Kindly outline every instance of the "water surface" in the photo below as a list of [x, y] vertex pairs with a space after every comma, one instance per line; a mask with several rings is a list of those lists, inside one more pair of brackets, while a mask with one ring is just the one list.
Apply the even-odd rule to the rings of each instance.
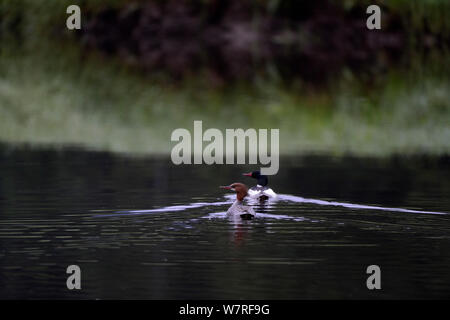
[[[106, 153], [79, 151], [20, 150], [1, 147], [0, 155], [0, 298], [125, 299], [265, 299], [450, 298], [450, 215], [450, 167], [448, 158], [396, 158], [384, 159], [313, 157], [281, 157], [280, 173], [270, 179], [270, 185], [280, 196], [277, 202], [255, 206], [259, 218], [252, 221], [238, 221], [227, 218], [225, 213], [233, 197], [217, 187], [238, 180], [252, 185], [252, 180], [240, 174], [252, 168], [247, 166], [174, 166], [167, 158], [134, 158]], [[369, 291], [366, 287], [366, 267], [373, 264], [380, 265], [382, 273], [382, 291]], [[79, 265], [82, 271], [82, 290], [70, 292], [66, 287], [66, 267], [72, 264]]]

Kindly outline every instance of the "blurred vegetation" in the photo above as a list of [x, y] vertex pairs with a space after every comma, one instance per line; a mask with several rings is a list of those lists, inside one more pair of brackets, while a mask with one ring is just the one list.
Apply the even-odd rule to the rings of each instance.
[[[227, 5], [236, 2], [243, 4], [251, 17], [256, 18], [262, 14], [273, 16], [280, 16], [284, 18], [304, 19], [304, 13], [314, 8], [318, 10], [331, 5], [341, 8], [345, 11], [350, 11], [361, 8], [365, 9], [368, 5], [375, 4], [380, 5], [384, 16], [387, 12], [389, 16], [401, 17], [401, 23], [408, 27], [409, 33], [413, 38], [425, 32], [429, 32], [443, 36], [447, 39], [450, 35], [450, 22], [448, 18], [450, 3], [446, 0], [391, 0], [387, 1], [379, 0], [317, 0], [312, 3], [308, 1], [282, 0], [243, 0], [237, 1], [221, 1]], [[105, 9], [118, 9], [130, 6], [134, 7], [141, 6], [147, 3], [185, 3], [195, 8], [200, 17], [206, 17], [208, 11], [213, 7], [218, 6], [219, 0], [180, 0], [176, 1], [154, 0], [137, 0], [133, 1], [125, 0], [2, 0], [0, 8], [2, 31], [10, 32], [11, 28], [16, 29], [19, 24], [23, 32], [32, 31], [33, 34], [48, 34], [49, 29], [54, 29], [55, 25], [64, 24], [67, 17], [65, 10], [70, 4], [77, 4], [82, 7], [84, 12], [97, 13]], [[26, 21], [26, 24], [20, 23]]]
[[[87, 1], [55, 0], [3, 0], [0, 9], [1, 26], [0, 33], [0, 141], [16, 144], [80, 145], [87, 148], [137, 153], [167, 153], [171, 150], [170, 133], [177, 127], [192, 128], [193, 120], [203, 120], [203, 128], [280, 128], [282, 153], [320, 153], [368, 155], [381, 156], [402, 153], [448, 154], [450, 150], [450, 80], [448, 74], [450, 60], [446, 44], [450, 33], [448, 17], [449, 2], [440, 0], [416, 1], [378, 1], [390, 13], [389, 17], [400, 17], [402, 26], [407, 26], [408, 46], [394, 65], [384, 52], [376, 52], [374, 65], [362, 70], [342, 65], [337, 73], [321, 86], [313, 85], [303, 78], [289, 78], [287, 82], [270, 63], [264, 66], [264, 73], [255, 73], [251, 79], [236, 79], [224, 85], [212, 84], [208, 69], [200, 67], [194, 73], [188, 72], [181, 81], [175, 81], [163, 72], [151, 72], [123, 62], [120, 55], [108, 55], [99, 50], [86, 49], [81, 44], [80, 35], [65, 29], [66, 7], [70, 4], [77, 3], [88, 11], [89, 20], [106, 8], [123, 8], [129, 1], [91, 0]], [[249, 1], [253, 10], [250, 15], [255, 19], [263, 15], [283, 16], [294, 15], [297, 1]], [[318, 4], [333, 3], [349, 13], [356, 7], [363, 8], [369, 1], [319, 1]], [[422, 46], [423, 35], [433, 35], [432, 46]], [[205, 10], [216, 1], [194, 1]], [[299, 15], [290, 19], [305, 19]]]

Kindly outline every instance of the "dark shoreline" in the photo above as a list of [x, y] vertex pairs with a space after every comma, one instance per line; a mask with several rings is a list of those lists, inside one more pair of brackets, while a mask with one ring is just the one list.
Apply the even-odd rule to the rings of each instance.
[[[147, 71], [163, 71], [177, 79], [203, 72], [214, 83], [220, 84], [239, 79], [250, 80], [256, 76], [275, 72], [283, 80], [301, 79], [311, 83], [324, 83], [345, 68], [358, 72], [377, 72], [388, 69], [390, 65], [399, 63], [405, 56], [405, 48], [409, 46], [408, 27], [402, 18], [383, 7], [382, 30], [369, 31], [366, 27], [366, 6], [356, 5], [350, 10], [346, 10], [330, 1], [319, 1], [313, 4], [302, 4], [293, 12], [281, 8], [272, 12], [252, 7], [248, 1], [213, 2], [201, 5], [194, 1], [173, 1], [165, 2], [149, 1], [144, 3], [125, 5], [122, 9], [106, 8], [90, 14], [79, 36], [87, 48], [98, 50], [112, 56], [117, 56], [126, 63]], [[425, 31], [416, 42], [426, 50], [444, 46], [445, 40], [439, 36]]]

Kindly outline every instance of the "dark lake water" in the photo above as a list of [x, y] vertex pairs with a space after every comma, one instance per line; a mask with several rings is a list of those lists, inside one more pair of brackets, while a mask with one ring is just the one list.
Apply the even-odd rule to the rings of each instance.
[[[254, 181], [240, 175], [254, 166], [175, 166], [166, 158], [136, 158], [106, 153], [80, 151], [20, 150], [1, 147], [0, 152], [0, 298], [128, 299], [265, 299], [450, 298], [450, 216], [441, 213], [450, 213], [450, 159], [421, 157], [380, 159], [316, 157], [284, 157], [280, 159], [280, 172], [270, 179], [270, 186], [280, 195], [278, 201], [257, 207], [258, 219], [242, 222], [230, 220], [224, 213], [233, 200], [217, 186], [240, 181], [252, 186]], [[66, 286], [66, 268], [73, 264], [80, 266], [82, 274], [82, 289], [70, 291]], [[381, 267], [381, 290], [368, 290], [366, 268], [374, 264]]]

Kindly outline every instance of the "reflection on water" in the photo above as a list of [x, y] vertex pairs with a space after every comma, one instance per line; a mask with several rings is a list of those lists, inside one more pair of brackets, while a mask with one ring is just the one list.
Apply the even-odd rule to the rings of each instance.
[[[224, 196], [218, 186], [242, 178], [241, 173], [251, 168], [235, 166], [174, 166], [166, 159], [135, 159], [108, 154], [76, 151], [7, 151], [0, 151], [0, 298], [86, 298], [90, 299], [127, 298], [157, 299], [242, 298], [300, 299], [305, 298], [419, 298], [448, 297], [450, 293], [448, 266], [450, 262], [450, 236], [449, 211], [450, 174], [448, 158], [373, 159], [282, 158], [280, 173], [271, 179], [270, 186], [280, 194], [277, 201], [255, 205], [256, 219], [249, 221], [234, 220], [225, 215], [234, 198], [233, 194]], [[366, 289], [366, 266], [377, 263], [382, 269], [382, 291], [373, 292]], [[66, 289], [66, 267], [72, 264], [80, 265], [82, 272], [82, 291], [74, 292]]]

